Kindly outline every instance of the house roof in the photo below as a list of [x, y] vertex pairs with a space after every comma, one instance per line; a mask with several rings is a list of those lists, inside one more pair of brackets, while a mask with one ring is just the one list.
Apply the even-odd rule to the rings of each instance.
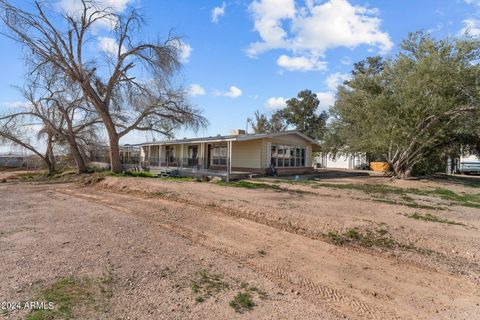
[[213, 136], [197, 138], [190, 138], [170, 140], [157, 141], [147, 142], [139, 145], [161, 145], [182, 144], [186, 144], [208, 142], [238, 141], [245, 141], [266, 138], [271, 138], [280, 136], [291, 135], [296, 135], [306, 140], [312, 144], [319, 145], [319, 143], [313, 139], [296, 130], [288, 130], [286, 131], [270, 133], [247, 134], [235, 135]]

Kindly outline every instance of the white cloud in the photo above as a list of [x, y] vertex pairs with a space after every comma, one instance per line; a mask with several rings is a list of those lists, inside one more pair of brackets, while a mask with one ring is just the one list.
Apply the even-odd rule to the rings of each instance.
[[[95, 2], [100, 8], [110, 9], [112, 12], [119, 13], [124, 11], [132, 0], [98, 0]], [[83, 5], [81, 1], [77, 0], [61, 0], [57, 3], [59, 7], [66, 12], [71, 13], [75, 13], [83, 11]]]
[[[97, 9], [103, 10], [104, 9], [112, 13], [122, 13], [133, 0], [96, 0], [95, 2], [94, 9], [93, 7], [88, 10], [92, 13]], [[57, 7], [62, 11], [70, 15], [77, 15], [83, 12], [84, 7], [81, 1], [77, 0], [61, 0], [57, 3]], [[97, 20], [94, 27], [101, 27], [113, 30], [116, 25], [118, 21], [115, 17], [111, 16], [105, 18]], [[96, 31], [95, 29], [91, 30], [95, 33]]]
[[259, 1], [253, 1], [250, 6], [250, 9], [253, 14], [254, 22], [254, 29], [257, 31], [264, 42], [258, 42], [251, 44], [247, 52], [249, 55], [254, 56], [258, 53], [274, 48], [279, 48], [287, 46], [287, 32], [283, 29], [282, 22], [287, 19], [293, 19], [295, 16], [295, 6], [293, 0], [263, 0]]
[[234, 98], [240, 97], [242, 94], [242, 90], [235, 86], [231, 86], [228, 92], [223, 93], [222, 95], [227, 97]]
[[219, 7], [215, 7], [212, 11], [211, 16], [211, 22], [214, 23], [218, 23], [220, 17], [221, 17], [225, 14], [226, 4], [224, 1], [222, 4], [223, 5]]
[[321, 70], [325, 70], [327, 65], [326, 61], [319, 61], [318, 59], [311, 57], [309, 58], [301, 56], [294, 57], [290, 57], [286, 55], [281, 55], [277, 60], [277, 64], [281, 67], [287, 70], [292, 71], [302, 71]]
[[267, 109], [275, 110], [284, 108], [286, 105], [286, 101], [288, 100], [282, 97], [272, 97], [268, 99], [265, 105]]
[[[318, 110], [319, 112], [324, 111], [328, 111], [329, 107], [333, 105], [335, 101], [335, 93], [332, 91], [328, 91], [324, 92], [316, 92], [317, 97], [320, 101]], [[278, 110], [286, 107], [286, 103], [288, 99], [281, 97], [270, 97], [265, 104], [265, 108], [272, 110]]]
[[465, 2], [465, 3], [469, 4], [473, 4], [480, 5], [480, 0], [464, 0]]
[[188, 63], [193, 49], [190, 45], [180, 40], [174, 42], [174, 46], [179, 50], [180, 60], [183, 63]]
[[6, 102], [0, 103], [0, 106], [2, 106], [6, 108], [19, 109], [24, 109], [28, 108], [33, 105], [28, 101], [9, 101], [11, 102]]
[[323, 57], [328, 49], [339, 47], [345, 47], [354, 48], [363, 44], [376, 47], [383, 53], [390, 51], [393, 46], [389, 34], [380, 30], [381, 21], [378, 17], [378, 10], [360, 6], [353, 6], [346, 0], [330, 0], [317, 5], [314, 1], [307, 1], [306, 6], [295, 8], [295, 0], [254, 0], [250, 6], [254, 21], [254, 28], [260, 35], [261, 41], [251, 43], [247, 51], [247, 55], [253, 56], [272, 49], [284, 49], [292, 52], [297, 56], [301, 56], [308, 60], [318, 61], [318, 57]]
[[203, 87], [202, 87], [198, 84], [191, 84], [189, 93], [191, 96], [196, 96], [205, 95], [205, 91]]
[[333, 105], [335, 102], [335, 95], [332, 91], [329, 91], [325, 92], [317, 92], [316, 95], [320, 102], [319, 105], [319, 111], [328, 111], [329, 107]]
[[215, 96], [224, 96], [232, 98], [236, 98], [241, 96], [243, 94], [242, 90], [235, 86], [231, 86], [227, 92], [223, 92], [216, 89], [214, 90], [212, 94]]
[[351, 79], [351, 75], [349, 74], [337, 72], [328, 76], [326, 80], [327, 86], [329, 90], [336, 90], [339, 85], [343, 84], [344, 81], [347, 80]]
[[[476, 19], [466, 19], [462, 21], [464, 28], [462, 28], [460, 32], [462, 35], [467, 33], [472, 36], [480, 36], [480, 21]], [[480, 0], [479, 0], [479, 4], [480, 2]]]
[[[113, 57], [117, 56], [118, 46], [119, 46], [117, 42], [114, 38], [108, 37], [99, 37], [98, 40], [98, 44], [99, 48], [110, 56]], [[125, 52], [125, 49], [122, 45], [121, 52]]]

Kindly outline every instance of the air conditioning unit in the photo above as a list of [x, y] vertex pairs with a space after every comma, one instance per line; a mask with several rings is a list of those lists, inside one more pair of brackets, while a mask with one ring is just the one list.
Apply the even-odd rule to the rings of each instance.
[[231, 131], [231, 135], [245, 135], [246, 133], [246, 131], [241, 129], [232, 129]]

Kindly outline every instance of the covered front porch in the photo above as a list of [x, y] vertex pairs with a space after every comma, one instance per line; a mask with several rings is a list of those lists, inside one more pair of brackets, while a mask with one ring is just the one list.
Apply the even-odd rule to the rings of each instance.
[[163, 171], [177, 169], [182, 175], [195, 176], [216, 176], [225, 177], [227, 180], [231, 178], [240, 177], [244, 178], [247, 175], [253, 173], [246, 171], [232, 170], [232, 159], [233, 141], [212, 141], [210, 142], [187, 143], [157, 144], [154, 143], [141, 146], [141, 151], [140, 162], [141, 166], [147, 168], [151, 171], [159, 173]]

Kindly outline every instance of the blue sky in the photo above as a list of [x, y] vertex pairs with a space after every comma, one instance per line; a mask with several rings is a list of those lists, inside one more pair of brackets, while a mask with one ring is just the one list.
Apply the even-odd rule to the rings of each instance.
[[[309, 89], [319, 94], [322, 108], [326, 109], [333, 101], [336, 85], [350, 73], [353, 63], [371, 55], [391, 55], [396, 52], [398, 44], [410, 31], [427, 30], [437, 37], [458, 36], [467, 26], [474, 35], [480, 35], [480, 0], [330, 0], [326, 1], [262, 0], [237, 0], [227, 1], [185, 0], [165, 1], [143, 0], [101, 0], [122, 10], [126, 4], [141, 8], [147, 19], [147, 24], [142, 34], [146, 37], [164, 36], [171, 30], [182, 36], [185, 44], [184, 68], [181, 72], [181, 78], [186, 89], [191, 91], [191, 101], [203, 110], [210, 123], [208, 128], [196, 134], [188, 131], [176, 134], [180, 138], [185, 136], [227, 134], [233, 128], [245, 128], [246, 120], [257, 110], [268, 113], [282, 107], [284, 100], [293, 97], [302, 89]], [[9, 39], [0, 36], [2, 75], [0, 79], [0, 108], [11, 108], [23, 100], [12, 85], [21, 85], [25, 71], [21, 48]], [[153, 137], [144, 133], [128, 135], [122, 142], [127, 143], [141, 142]], [[92, 46], [92, 51], [101, 50], [102, 39], [98, 35], [98, 44]], [[61, 0], [60, 5], [70, 5], [76, 0]], [[24, 5], [30, 1], [20, 0], [13, 3]]]

